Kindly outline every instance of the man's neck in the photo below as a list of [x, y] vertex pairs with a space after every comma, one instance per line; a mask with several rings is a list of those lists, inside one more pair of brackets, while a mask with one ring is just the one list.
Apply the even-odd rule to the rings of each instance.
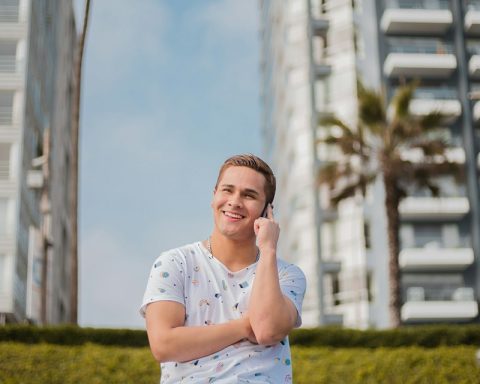
[[257, 259], [258, 251], [255, 242], [255, 236], [253, 239], [239, 240], [234, 240], [226, 237], [219, 233], [213, 232], [210, 238], [211, 254], [220, 261], [231, 271], [238, 271], [254, 263]]

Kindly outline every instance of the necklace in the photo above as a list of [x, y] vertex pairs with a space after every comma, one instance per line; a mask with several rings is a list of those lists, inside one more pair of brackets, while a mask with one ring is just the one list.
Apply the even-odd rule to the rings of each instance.
[[[211, 246], [211, 239], [210, 235], [207, 239], [207, 249], [212, 256], [213, 256], [213, 254]], [[257, 247], [257, 253], [255, 261], [256, 263], [259, 259], [260, 255], [260, 251]]]

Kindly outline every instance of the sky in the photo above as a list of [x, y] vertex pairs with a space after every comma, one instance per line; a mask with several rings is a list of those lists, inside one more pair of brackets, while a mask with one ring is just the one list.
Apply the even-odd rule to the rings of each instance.
[[[200, 1], [174, 0], [92, 0], [91, 16], [86, 45], [82, 86], [80, 162], [80, 233], [79, 322], [81, 326], [143, 328], [145, 323], [138, 313], [150, 268], [156, 258], [162, 251], [207, 238], [212, 228], [211, 199], [219, 167], [228, 156], [246, 152], [262, 155], [260, 127], [259, 19], [257, 0], [204, 0]], [[80, 15], [84, 0], [75, 0], [75, 11]]]

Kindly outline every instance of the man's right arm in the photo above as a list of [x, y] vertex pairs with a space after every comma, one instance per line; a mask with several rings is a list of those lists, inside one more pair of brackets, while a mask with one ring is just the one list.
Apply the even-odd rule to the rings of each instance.
[[156, 360], [160, 362], [174, 361], [179, 363], [204, 357], [219, 351], [243, 339], [255, 340], [253, 334], [248, 317], [245, 317], [225, 323], [205, 326], [185, 326], [185, 307], [180, 303], [173, 301], [156, 301], [148, 305], [146, 309], [146, 320], [147, 332], [152, 353]]

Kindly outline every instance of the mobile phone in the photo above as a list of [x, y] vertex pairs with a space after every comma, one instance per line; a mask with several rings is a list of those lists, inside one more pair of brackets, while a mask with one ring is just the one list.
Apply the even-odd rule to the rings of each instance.
[[271, 203], [266, 203], [266, 204], [263, 211], [262, 212], [261, 217], [266, 218], [267, 218], [267, 211], [268, 207], [270, 204]]

